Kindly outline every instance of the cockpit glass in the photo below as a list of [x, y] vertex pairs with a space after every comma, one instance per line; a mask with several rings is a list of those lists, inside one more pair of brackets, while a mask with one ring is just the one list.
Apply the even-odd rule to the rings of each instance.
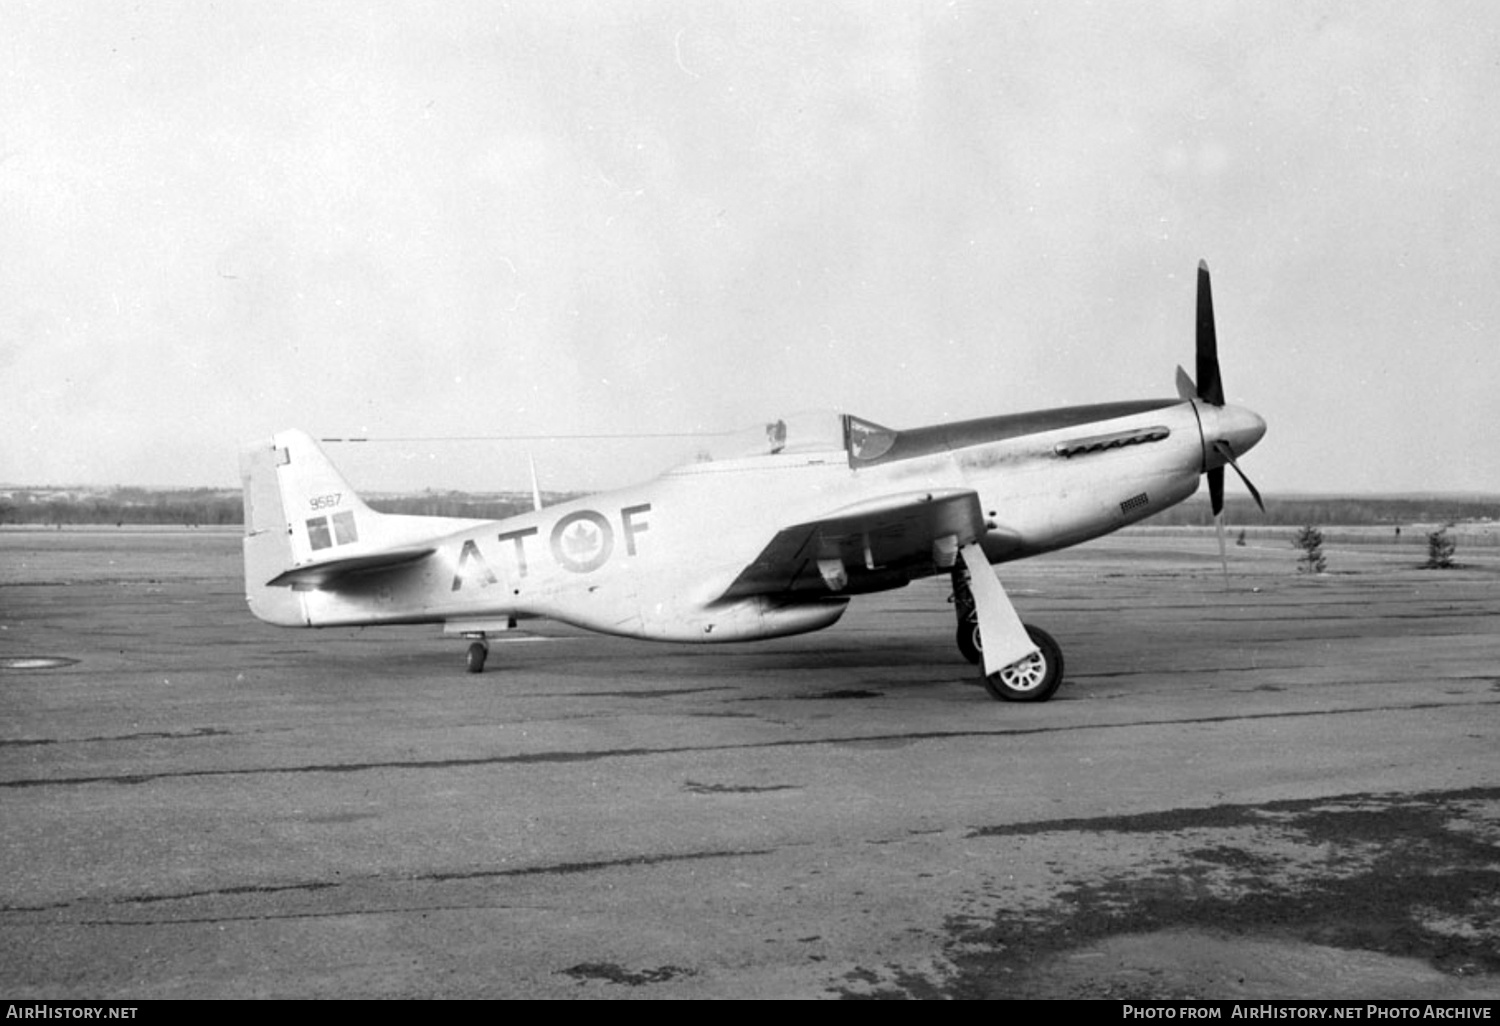
[[765, 421], [744, 430], [705, 439], [691, 458], [694, 463], [765, 456], [846, 452], [851, 462], [870, 461], [883, 456], [894, 444], [896, 432], [859, 418], [830, 411], [813, 411]]
[[886, 454], [895, 442], [896, 432], [882, 426], [851, 416], [848, 419], [847, 439], [850, 458], [855, 461], [867, 461], [876, 459]]
[[843, 420], [838, 413], [824, 411], [792, 414], [784, 418], [772, 419], [743, 430], [712, 438], [700, 447], [696, 461], [751, 458], [758, 456], [807, 453], [836, 452], [844, 448]]

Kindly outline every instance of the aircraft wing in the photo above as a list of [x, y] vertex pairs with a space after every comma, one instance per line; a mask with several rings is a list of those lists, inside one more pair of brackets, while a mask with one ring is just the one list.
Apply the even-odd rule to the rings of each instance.
[[941, 489], [892, 495], [830, 511], [826, 516], [782, 529], [734, 581], [722, 599], [800, 592], [848, 594], [885, 589], [954, 565], [958, 547], [984, 535], [987, 525], [975, 491], [963, 489]]
[[366, 555], [311, 563], [285, 571], [265, 583], [268, 587], [289, 586], [298, 589], [322, 588], [345, 576], [352, 574], [400, 567], [424, 558], [436, 551], [434, 547], [390, 549]]

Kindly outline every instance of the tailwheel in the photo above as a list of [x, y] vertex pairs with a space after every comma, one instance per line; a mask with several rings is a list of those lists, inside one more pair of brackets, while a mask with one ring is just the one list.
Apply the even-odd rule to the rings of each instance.
[[488, 652], [488, 645], [483, 641], [474, 641], [469, 647], [467, 653], [467, 672], [477, 674], [483, 672]]
[[[1025, 624], [1028, 635], [1038, 648], [1038, 652], [982, 679], [985, 687], [993, 699], [1023, 702], [1039, 702], [1048, 700], [1062, 683], [1064, 664], [1061, 649], [1051, 635], [1037, 627]], [[977, 644], [978, 634], [977, 626], [973, 634]]]

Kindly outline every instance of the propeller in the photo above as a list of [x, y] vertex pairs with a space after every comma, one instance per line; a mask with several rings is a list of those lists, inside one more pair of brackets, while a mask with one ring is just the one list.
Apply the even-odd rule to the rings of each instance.
[[[1209, 270], [1205, 260], [1199, 262], [1197, 284], [1196, 363], [1197, 385], [1178, 367], [1177, 391], [1183, 399], [1196, 399], [1223, 412], [1226, 404], [1217, 351], [1217, 340]], [[1211, 508], [1215, 520], [1222, 563], [1227, 577], [1227, 558], [1223, 517], [1225, 464], [1233, 468], [1263, 513], [1266, 508], [1259, 492], [1238, 464], [1233, 446], [1227, 438], [1217, 437], [1209, 444], [1222, 462], [1206, 470]], [[1259, 429], [1249, 437], [1246, 446], [1253, 445], [1264, 429], [1264, 423], [1251, 414]], [[1237, 416], [1249, 411], [1237, 411]]]

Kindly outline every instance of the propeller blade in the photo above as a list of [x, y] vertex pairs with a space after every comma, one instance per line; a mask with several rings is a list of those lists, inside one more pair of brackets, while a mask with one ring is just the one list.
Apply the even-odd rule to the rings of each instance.
[[1211, 292], [1210, 275], [1206, 262], [1200, 260], [1198, 275], [1196, 354], [1197, 396], [1204, 401], [1216, 406], [1224, 406], [1225, 400], [1217, 353], [1216, 331]]
[[1210, 468], [1206, 473], [1208, 481], [1212, 513], [1217, 518], [1222, 514], [1224, 503], [1224, 475], [1223, 466]]
[[1236, 463], [1231, 463], [1231, 465], [1238, 475], [1257, 504], [1262, 513], [1266, 512], [1265, 507], [1259, 492], [1247, 476]]
[[[1214, 448], [1236, 472], [1256, 502], [1262, 513], [1266, 511], [1261, 495], [1245, 473], [1239, 466], [1234, 456], [1233, 449], [1227, 441], [1221, 439], [1215, 443]], [[1222, 468], [1218, 468], [1218, 473], [1220, 477], [1220, 494], [1222, 498]]]
[[1184, 400], [1191, 400], [1197, 398], [1197, 386], [1180, 365], [1177, 367], [1176, 386], [1179, 397]]

